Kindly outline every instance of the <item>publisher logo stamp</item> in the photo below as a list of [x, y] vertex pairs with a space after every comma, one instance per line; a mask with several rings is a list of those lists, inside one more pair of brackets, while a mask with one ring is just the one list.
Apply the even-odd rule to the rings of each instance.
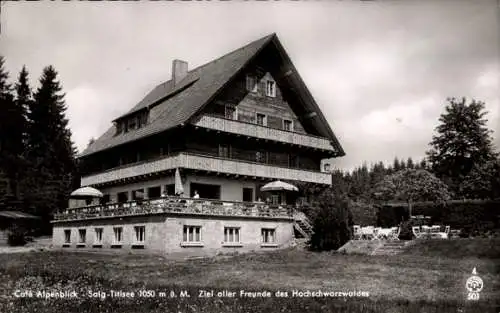
[[477, 274], [476, 268], [474, 268], [472, 272], [472, 276], [469, 277], [466, 282], [466, 288], [468, 292], [467, 296], [467, 300], [479, 300], [480, 296], [479, 294], [482, 290], [484, 286], [483, 281]]

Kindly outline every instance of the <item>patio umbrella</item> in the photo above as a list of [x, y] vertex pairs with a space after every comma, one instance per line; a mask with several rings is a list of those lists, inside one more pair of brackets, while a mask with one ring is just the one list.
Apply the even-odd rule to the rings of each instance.
[[175, 172], [175, 193], [176, 195], [180, 195], [180, 194], [184, 193], [184, 191], [181, 178], [179, 169], [177, 168]]
[[73, 198], [87, 198], [91, 197], [95, 198], [99, 198], [103, 197], [103, 194], [98, 190], [94, 188], [90, 187], [84, 187], [77, 189], [71, 193], [70, 197]]
[[299, 189], [295, 186], [279, 180], [276, 181], [272, 182], [271, 182], [263, 186], [260, 190], [263, 191], [299, 191]]

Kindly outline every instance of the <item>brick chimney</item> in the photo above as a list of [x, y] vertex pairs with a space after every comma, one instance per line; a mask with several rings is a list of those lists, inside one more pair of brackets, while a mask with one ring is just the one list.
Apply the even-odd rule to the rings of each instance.
[[180, 81], [186, 77], [188, 70], [188, 62], [176, 59], [175, 59], [172, 64], [172, 78], [174, 85], [177, 85]]

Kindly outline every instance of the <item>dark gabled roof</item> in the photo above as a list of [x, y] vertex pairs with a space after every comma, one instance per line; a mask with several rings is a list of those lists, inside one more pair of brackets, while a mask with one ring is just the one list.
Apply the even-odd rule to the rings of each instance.
[[188, 72], [186, 77], [175, 86], [170, 80], [155, 87], [149, 94], [127, 113], [114, 120], [116, 121], [142, 110], [150, 110], [148, 124], [142, 128], [129, 132], [115, 135], [117, 129], [113, 126], [92, 144], [85, 149], [79, 156], [83, 157], [110, 148], [148, 136], [159, 133], [186, 123], [205, 107], [237, 74], [267, 46], [272, 42], [293, 73], [290, 78], [300, 92], [298, 96], [302, 99], [309, 110], [317, 113], [319, 121], [314, 123], [323, 136], [331, 139], [333, 144], [339, 151], [339, 155], [345, 154], [342, 148], [321, 111], [294, 67], [284, 49], [279, 42], [277, 35], [273, 33], [225, 55], [217, 59]]
[[181, 86], [196, 79], [197, 81], [184, 91], [164, 100], [166, 95], [174, 93], [172, 80], [168, 81], [157, 86], [127, 114], [134, 112], [158, 102], [161, 102], [150, 110], [149, 123], [145, 127], [129, 132], [115, 136], [116, 129], [113, 125], [98, 139], [81, 153], [81, 157], [151, 135], [161, 132], [180, 125], [190, 118], [240, 70], [245, 66], [252, 57], [257, 54], [274, 35], [274, 34], [262, 38], [195, 69], [189, 71], [187, 75], [178, 85]]

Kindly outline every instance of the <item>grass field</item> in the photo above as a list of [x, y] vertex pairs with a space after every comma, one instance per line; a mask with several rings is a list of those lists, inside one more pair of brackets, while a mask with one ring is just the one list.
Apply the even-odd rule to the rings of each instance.
[[[347, 255], [332, 253], [316, 253], [291, 249], [275, 252], [183, 261], [174, 261], [164, 257], [132, 255], [111, 255], [77, 252], [37, 252], [0, 255], [0, 312], [72, 312], [353, 312], [482, 312], [499, 312], [500, 286], [500, 239], [461, 239], [445, 241], [431, 241], [416, 244], [402, 254], [394, 256], [379, 256]], [[73, 300], [26, 298], [16, 298], [11, 296], [15, 290], [37, 290], [50, 289], [78, 291], [81, 296]], [[369, 293], [369, 297], [291, 297], [292, 290], [307, 291], [361, 291]], [[484, 283], [479, 302], [466, 301], [465, 283], [475, 266]], [[199, 290], [231, 291], [237, 293], [236, 297], [199, 298]], [[239, 296], [239, 290], [270, 291], [272, 296], [268, 298], [243, 298]], [[113, 298], [108, 295], [111, 290], [135, 291], [135, 298]], [[105, 299], [87, 297], [88, 290], [109, 292]], [[138, 298], [139, 290], [155, 290], [155, 296], [147, 293]], [[288, 292], [289, 297], [275, 297], [275, 291]], [[180, 290], [188, 290], [190, 298], [180, 298]], [[176, 292], [177, 298], [169, 298], [171, 289]], [[159, 296], [161, 291], [166, 291], [166, 299]]]

